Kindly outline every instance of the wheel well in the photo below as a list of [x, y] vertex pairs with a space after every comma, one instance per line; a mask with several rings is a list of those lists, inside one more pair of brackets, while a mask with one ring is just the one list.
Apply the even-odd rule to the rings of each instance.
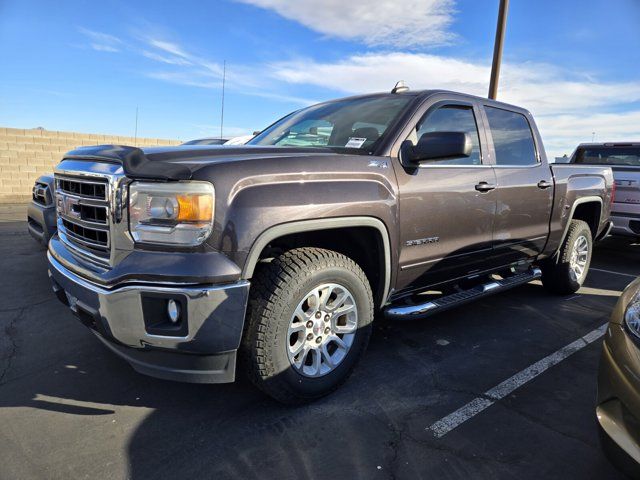
[[267, 260], [293, 248], [308, 247], [322, 248], [335, 251], [349, 257], [362, 268], [371, 286], [375, 304], [380, 305], [384, 291], [384, 284], [386, 263], [383, 242], [380, 232], [374, 227], [342, 227], [313, 231], [308, 231], [284, 235], [273, 240], [260, 252], [259, 261]]
[[581, 220], [585, 221], [589, 226], [591, 230], [593, 239], [597, 237], [597, 232], [600, 221], [601, 210], [602, 206], [599, 202], [587, 202], [578, 205], [575, 210], [572, 219]]

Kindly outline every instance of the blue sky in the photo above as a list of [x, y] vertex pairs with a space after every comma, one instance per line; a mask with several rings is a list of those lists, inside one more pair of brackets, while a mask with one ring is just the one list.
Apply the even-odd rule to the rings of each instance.
[[[219, 134], [222, 63], [226, 60], [225, 136], [236, 135], [260, 129], [282, 115], [313, 102], [358, 93], [391, 89], [396, 80], [403, 79], [413, 88], [447, 88], [486, 96], [498, 0], [315, 0], [268, 0], [154, 2], [148, 1], [69, 1], [0, 0], [0, 125], [24, 128], [42, 126], [48, 129], [133, 135], [135, 124], [135, 107], [139, 108], [138, 136], [188, 139]], [[578, 141], [600, 140], [640, 139], [640, 0], [511, 0], [499, 98], [529, 108], [538, 119], [550, 155], [569, 153]]]

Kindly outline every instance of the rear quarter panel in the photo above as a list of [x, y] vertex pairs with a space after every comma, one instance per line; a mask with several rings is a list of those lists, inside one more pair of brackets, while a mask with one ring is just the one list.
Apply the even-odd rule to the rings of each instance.
[[594, 166], [567, 164], [552, 164], [551, 168], [554, 177], [555, 187], [553, 208], [551, 214], [549, 240], [545, 249], [545, 254], [550, 255], [556, 252], [563, 240], [575, 207], [583, 201], [588, 200], [596, 201], [600, 199], [602, 206], [598, 228], [598, 234], [605, 228], [610, 217], [613, 188], [613, 174], [610, 167], [604, 166]]
[[616, 184], [616, 196], [612, 208], [612, 213], [616, 213], [636, 215], [640, 216], [640, 167], [624, 167], [612, 166], [613, 174]]

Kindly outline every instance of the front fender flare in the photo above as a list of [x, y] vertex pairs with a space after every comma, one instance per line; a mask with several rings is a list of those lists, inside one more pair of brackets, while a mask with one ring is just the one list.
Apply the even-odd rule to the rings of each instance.
[[252, 277], [261, 252], [269, 243], [278, 238], [289, 234], [348, 227], [373, 227], [380, 233], [383, 246], [385, 263], [384, 268], [384, 282], [381, 306], [385, 304], [389, 294], [391, 279], [391, 255], [389, 235], [387, 228], [382, 221], [374, 217], [360, 216], [342, 217], [296, 221], [273, 226], [264, 231], [254, 242], [246, 259], [241, 275], [241, 279], [248, 279]]

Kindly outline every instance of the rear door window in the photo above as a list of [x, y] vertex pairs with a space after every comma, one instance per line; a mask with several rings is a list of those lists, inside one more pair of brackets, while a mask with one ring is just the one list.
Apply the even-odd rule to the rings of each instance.
[[523, 115], [519, 113], [498, 108], [484, 106], [487, 117], [491, 134], [493, 139], [495, 154], [495, 161], [496, 165], [508, 166], [527, 166], [534, 165], [538, 163], [532, 131], [527, 118]]

